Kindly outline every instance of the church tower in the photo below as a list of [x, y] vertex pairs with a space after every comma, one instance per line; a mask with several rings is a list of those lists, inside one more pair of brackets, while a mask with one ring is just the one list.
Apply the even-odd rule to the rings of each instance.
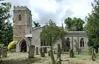
[[31, 11], [25, 6], [14, 6], [13, 15], [14, 13], [13, 22], [13, 41], [18, 41], [23, 37], [25, 37], [25, 35], [31, 34], [32, 22], [32, 18]]

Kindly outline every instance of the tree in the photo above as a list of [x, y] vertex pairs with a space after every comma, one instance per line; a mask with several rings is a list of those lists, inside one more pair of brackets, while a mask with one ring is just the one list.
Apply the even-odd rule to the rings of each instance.
[[41, 38], [42, 40], [51, 41], [51, 45], [56, 42], [57, 39], [64, 37], [64, 35], [67, 33], [65, 32], [63, 27], [59, 27], [55, 24], [57, 23], [55, 23], [51, 20], [50, 19], [49, 23], [44, 26], [43, 26], [41, 34]]
[[71, 31], [82, 31], [83, 30], [83, 26], [84, 22], [81, 18], [78, 18], [74, 17], [73, 19], [69, 17], [67, 18], [66, 18], [64, 22], [65, 22], [66, 26], [67, 29]]
[[73, 20], [74, 22], [75, 30], [78, 31], [83, 31], [83, 27], [84, 21], [80, 18], [76, 18], [75, 16]]
[[57, 23], [55, 23], [51, 20], [50, 19], [49, 23], [44, 26], [43, 25], [42, 31], [40, 36], [41, 38], [41, 40], [46, 40], [44, 41], [50, 42], [51, 46], [51, 48], [50, 55], [52, 60], [52, 64], [55, 64], [55, 61], [53, 53], [53, 45], [58, 39], [63, 37], [65, 34], [62, 34], [66, 32], [61, 28], [63, 27], [59, 27], [55, 24]]
[[72, 28], [74, 23], [73, 22], [72, 18], [69, 17], [65, 19], [66, 28], [69, 30], [73, 30], [73, 28]]
[[93, 9], [91, 13], [92, 14], [90, 14], [86, 17], [87, 21], [87, 23], [85, 27], [85, 29], [87, 32], [89, 39], [88, 45], [93, 47], [97, 50], [95, 51], [98, 52], [99, 42], [99, 0], [94, 0], [94, 2], [92, 4]]
[[11, 21], [7, 21], [6, 23], [5, 21], [5, 25], [4, 34], [4, 44], [7, 46], [13, 39], [13, 28], [11, 23], [9, 22]]
[[[11, 3], [7, 2], [4, 2], [4, 0], [0, 0], [0, 43], [2, 43], [6, 45], [6, 43], [5, 38], [6, 40], [5, 36], [6, 38], [5, 32], [6, 34], [7, 22], [4, 21], [7, 20], [10, 16], [9, 12], [11, 7]], [[10, 35], [9, 37], [11, 37]], [[8, 34], [8, 33], [7, 32], [7, 34]]]
[[35, 27], [40, 27], [40, 24], [39, 23], [34, 21], [33, 23]]

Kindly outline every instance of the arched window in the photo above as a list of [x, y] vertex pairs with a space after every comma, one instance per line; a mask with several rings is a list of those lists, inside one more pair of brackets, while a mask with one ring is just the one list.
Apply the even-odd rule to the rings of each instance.
[[43, 40], [41, 38], [41, 46], [43, 46]]
[[20, 22], [22, 19], [22, 18], [20, 14], [19, 14], [18, 18]]
[[66, 45], [70, 47], [70, 40], [71, 39], [67, 38], [67, 44]]
[[84, 47], [84, 38], [81, 38], [80, 41], [80, 47]]
[[66, 39], [66, 43], [65, 50], [68, 51], [69, 51], [70, 47], [70, 38], [68, 38]]

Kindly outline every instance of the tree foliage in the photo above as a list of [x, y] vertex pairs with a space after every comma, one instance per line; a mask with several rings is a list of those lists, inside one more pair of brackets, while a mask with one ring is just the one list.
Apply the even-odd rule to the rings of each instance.
[[44, 27], [43, 25], [42, 31], [40, 36], [41, 38], [41, 40], [45, 40], [45, 41], [50, 43], [51, 45], [51, 49], [49, 53], [50, 53], [50, 57], [51, 57], [52, 64], [55, 64], [55, 59], [53, 53], [53, 48], [52, 44], [54, 44], [59, 38], [63, 39], [62, 38], [66, 33], [63, 28], [64, 27], [59, 27], [55, 24], [57, 23], [54, 23], [51, 19], [47, 25], [46, 23]]
[[83, 30], [83, 26], [84, 22], [82, 19], [74, 17], [73, 19], [69, 17], [67, 18], [66, 18], [64, 22], [65, 22], [66, 26], [67, 29], [71, 31], [82, 31]]
[[5, 22], [6, 19], [7, 21], [10, 16], [10, 13], [9, 12], [11, 7], [11, 3], [7, 2], [3, 1], [5, 0], [0, 0], [0, 43], [2, 43], [6, 45], [7, 45], [10, 40], [11, 42], [12, 36], [12, 28], [11, 23], [7, 22], [9, 21]]
[[5, 22], [5, 26], [4, 33], [4, 44], [7, 45], [13, 40], [13, 27], [11, 22], [10, 21], [6, 21], [8, 22]]
[[34, 27], [40, 27], [40, 24], [39, 23], [34, 21], [33, 23]]
[[85, 27], [86, 30], [88, 34], [89, 40], [88, 45], [93, 47], [97, 49], [95, 50], [98, 50], [99, 42], [99, 0], [94, 0], [94, 2], [92, 4], [93, 9], [91, 13], [92, 14], [90, 14], [86, 17], [87, 19], [87, 23]]
[[44, 26], [43, 27], [42, 29], [41, 36], [40, 36], [42, 40], [46, 40], [46, 41], [51, 43], [55, 43], [57, 39], [62, 38], [66, 33], [62, 27], [59, 27], [55, 24], [57, 23], [55, 23], [51, 20], [50, 19], [49, 23]]

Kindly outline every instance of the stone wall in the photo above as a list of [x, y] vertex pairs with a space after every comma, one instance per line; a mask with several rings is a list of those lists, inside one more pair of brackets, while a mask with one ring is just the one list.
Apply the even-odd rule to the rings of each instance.
[[32, 41], [31, 45], [35, 45], [33, 46], [38, 47], [39, 50], [41, 46], [40, 34], [42, 30], [42, 28], [40, 27], [38, 27], [32, 30]]

